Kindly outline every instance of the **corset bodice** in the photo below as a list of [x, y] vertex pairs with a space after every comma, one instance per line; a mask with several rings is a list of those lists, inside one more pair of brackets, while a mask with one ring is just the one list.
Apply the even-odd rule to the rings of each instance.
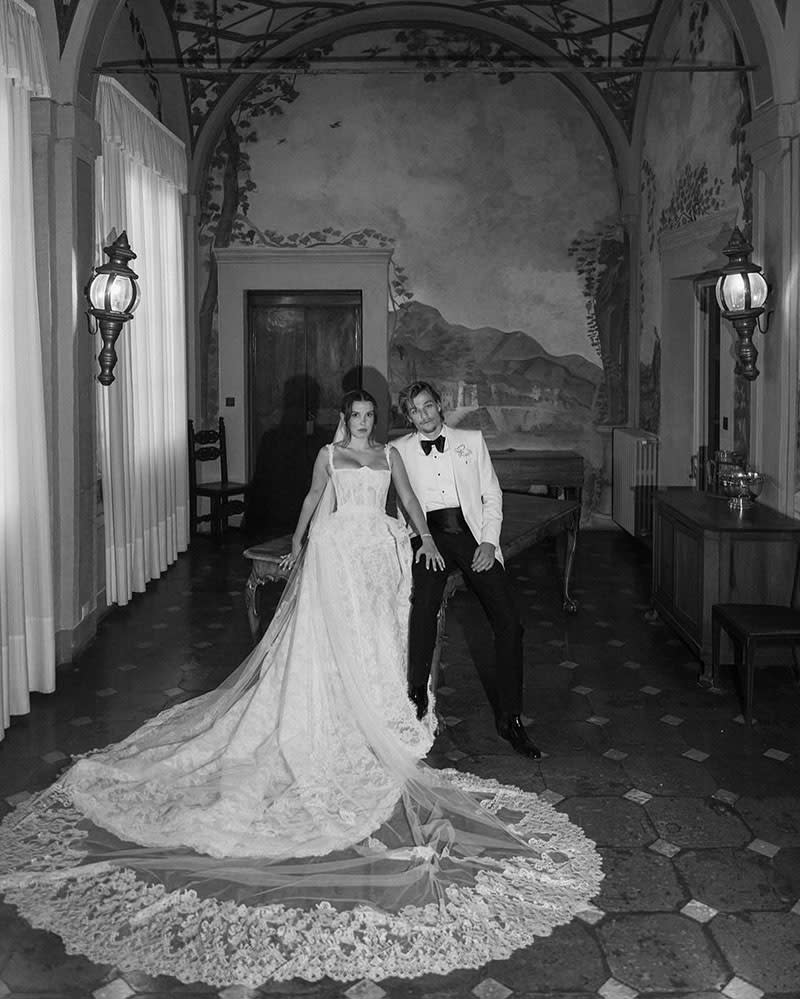
[[345, 512], [349, 509], [362, 511], [365, 509], [380, 513], [384, 512], [388, 490], [392, 473], [387, 469], [361, 468], [332, 469], [332, 478], [336, 496], [337, 512]]

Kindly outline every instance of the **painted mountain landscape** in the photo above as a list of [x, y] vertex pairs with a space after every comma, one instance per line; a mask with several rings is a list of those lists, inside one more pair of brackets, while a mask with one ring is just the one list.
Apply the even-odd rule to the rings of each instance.
[[[593, 464], [598, 463], [600, 443], [595, 428], [603, 384], [602, 367], [576, 354], [553, 356], [531, 335], [519, 330], [505, 332], [491, 327], [471, 328], [450, 323], [436, 308], [413, 301], [393, 315], [394, 330], [390, 346], [390, 373], [392, 396], [394, 403], [402, 386], [420, 378], [435, 383], [442, 395], [449, 424], [482, 430], [491, 448], [575, 448]], [[396, 410], [393, 417], [397, 427], [405, 424]]]

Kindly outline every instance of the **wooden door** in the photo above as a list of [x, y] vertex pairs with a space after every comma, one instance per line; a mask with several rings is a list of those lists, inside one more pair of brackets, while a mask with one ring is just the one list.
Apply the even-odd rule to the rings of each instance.
[[301, 292], [295, 293], [251, 292], [248, 296], [249, 373], [249, 450], [251, 474], [246, 526], [249, 533], [264, 535], [293, 527], [310, 482], [313, 464], [320, 447], [331, 440], [337, 426], [340, 400], [343, 392], [361, 384], [361, 292]]

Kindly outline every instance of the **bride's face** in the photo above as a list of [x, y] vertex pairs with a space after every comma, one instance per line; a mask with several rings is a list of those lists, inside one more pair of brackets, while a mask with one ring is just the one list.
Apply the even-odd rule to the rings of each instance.
[[352, 411], [349, 420], [349, 428], [352, 439], [369, 439], [373, 431], [375, 422], [375, 414], [373, 405], [365, 401], [357, 401], [353, 403]]

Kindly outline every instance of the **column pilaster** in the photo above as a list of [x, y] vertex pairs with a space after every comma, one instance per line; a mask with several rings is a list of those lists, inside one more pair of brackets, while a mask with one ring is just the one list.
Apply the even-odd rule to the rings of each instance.
[[786, 514], [800, 515], [800, 488], [797, 484], [798, 408], [800, 297], [798, 278], [800, 271], [800, 101], [789, 104], [772, 105], [757, 113], [748, 128], [747, 141], [753, 164], [753, 259], [762, 266], [771, 289], [767, 307], [773, 311], [767, 335], [756, 334], [761, 375], [752, 385], [750, 438], [752, 463], [768, 476], [763, 500]]
[[90, 272], [94, 249], [94, 162], [100, 150], [99, 129], [92, 117], [70, 105], [62, 105], [48, 99], [32, 100], [33, 179], [37, 277], [42, 338], [54, 556], [56, 640], [57, 662], [66, 662], [93, 636], [99, 611], [104, 607], [105, 576], [99, 496], [93, 375], [95, 344], [87, 331], [81, 293]]

